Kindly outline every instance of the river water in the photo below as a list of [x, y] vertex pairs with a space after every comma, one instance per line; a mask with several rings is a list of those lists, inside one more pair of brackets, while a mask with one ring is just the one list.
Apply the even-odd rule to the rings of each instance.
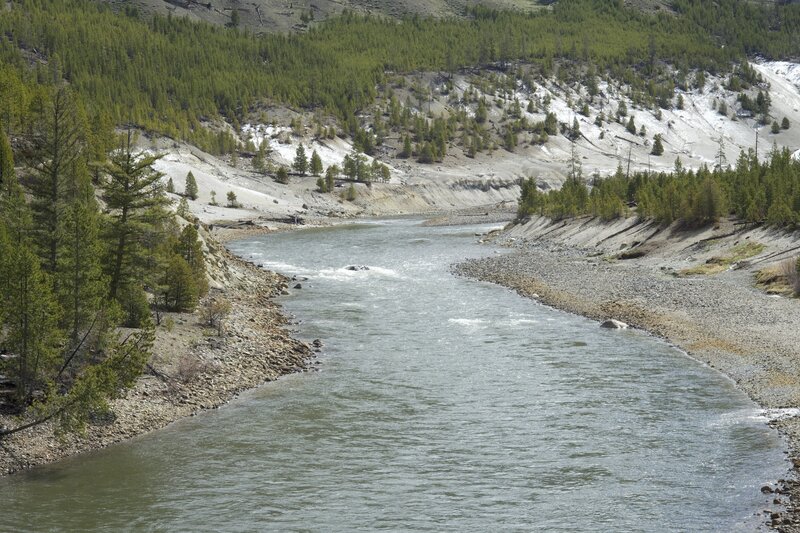
[[[309, 278], [283, 303], [298, 318], [298, 336], [326, 342], [318, 371], [291, 376], [247, 394], [222, 409], [189, 419], [128, 443], [0, 480], [0, 531], [584, 531], [753, 531], [771, 498], [761, 494], [759, 487], [787, 473], [782, 440], [766, 426], [756, 407], [726, 379], [660, 341], [637, 331], [602, 331], [595, 322], [550, 309], [504, 289], [450, 275], [449, 265], [464, 258], [502, 252], [476, 245], [474, 233], [488, 227], [426, 228], [411, 220], [395, 220], [258, 237], [230, 245], [236, 253], [285, 274]], [[367, 265], [369, 270], [349, 271], [347, 265]]]

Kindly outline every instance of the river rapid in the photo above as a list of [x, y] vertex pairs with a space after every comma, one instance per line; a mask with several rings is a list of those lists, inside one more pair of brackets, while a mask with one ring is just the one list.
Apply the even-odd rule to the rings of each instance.
[[127, 443], [0, 480], [0, 531], [590, 531], [754, 531], [773, 497], [760, 493], [761, 486], [787, 474], [784, 445], [753, 403], [727, 379], [657, 339], [637, 331], [602, 331], [596, 322], [550, 309], [502, 288], [453, 276], [448, 266], [463, 259], [502, 251], [477, 245], [475, 234], [490, 227], [424, 227], [406, 218], [262, 236], [229, 244], [234, 252], [268, 268], [305, 280], [282, 303], [297, 318], [297, 336], [325, 341], [317, 372], [294, 375], [246, 394], [229, 405]]

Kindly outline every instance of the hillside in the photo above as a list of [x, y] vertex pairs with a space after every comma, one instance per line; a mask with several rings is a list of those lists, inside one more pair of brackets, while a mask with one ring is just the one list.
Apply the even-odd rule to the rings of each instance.
[[119, 9], [135, 7], [140, 13], [178, 16], [219, 25], [230, 25], [235, 21], [237, 26], [255, 33], [297, 31], [305, 31], [311, 25], [338, 15], [347, 10], [357, 13], [396, 18], [412, 16], [435, 17], [464, 17], [466, 6], [478, 4], [494, 9], [526, 11], [542, 7], [534, 0], [493, 0], [478, 2], [471, 0], [406, 0], [398, 2], [389, 0], [304, 0], [298, 1], [276, 0], [259, 0], [244, 2], [237, 0], [138, 0], [119, 2], [108, 0], [111, 5]]

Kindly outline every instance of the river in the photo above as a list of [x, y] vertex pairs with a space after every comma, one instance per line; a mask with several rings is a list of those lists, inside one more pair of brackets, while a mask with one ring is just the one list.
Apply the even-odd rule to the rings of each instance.
[[[227, 406], [121, 445], [0, 480], [0, 531], [533, 531], [753, 531], [772, 498], [758, 489], [787, 473], [783, 442], [759, 414], [757, 407], [726, 378], [643, 332], [601, 330], [596, 322], [547, 308], [503, 288], [452, 276], [448, 266], [459, 260], [503, 251], [477, 245], [474, 233], [489, 227], [426, 228], [407, 218], [263, 236], [230, 244], [234, 252], [287, 275], [309, 278], [282, 303], [297, 319], [297, 334], [306, 340], [321, 338], [325, 344], [317, 371], [291, 376], [248, 393]], [[368, 266], [368, 270], [346, 270], [347, 265]]]

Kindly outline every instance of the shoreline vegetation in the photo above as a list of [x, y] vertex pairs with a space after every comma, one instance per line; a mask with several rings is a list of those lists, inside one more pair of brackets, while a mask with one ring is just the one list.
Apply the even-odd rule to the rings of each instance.
[[[660, 337], [686, 352], [691, 357], [726, 375], [762, 409], [771, 427], [776, 428], [787, 441], [792, 469], [787, 478], [761, 488], [763, 493], [775, 493], [775, 499], [785, 510], [765, 516], [768, 524], [780, 531], [796, 531], [800, 523], [800, 511], [795, 504], [800, 497], [800, 486], [795, 478], [800, 459], [800, 421], [795, 413], [800, 404], [800, 362], [797, 358], [800, 327], [796, 301], [756, 289], [756, 274], [765, 264], [793, 254], [798, 234], [762, 227], [734, 227], [734, 220], [722, 220], [714, 227], [691, 231], [674, 224], [666, 228], [635, 217], [615, 222], [602, 222], [599, 217], [584, 216], [558, 222], [541, 216], [494, 234], [492, 239], [513, 249], [507, 254], [468, 261], [454, 266], [454, 272], [469, 278], [498, 284], [549, 306], [597, 320], [616, 319]], [[751, 255], [722, 269], [698, 270], [692, 265], [712, 265], [733, 250], [743, 250], [746, 242]]]
[[[199, 313], [166, 313], [156, 331], [151, 358], [144, 373], [124, 395], [111, 403], [111, 418], [90, 421], [84, 432], [56, 436], [53, 425], [48, 423], [5, 438], [0, 444], [0, 476], [54, 462], [67, 457], [93, 451], [163, 428], [173, 422], [225, 404], [242, 392], [275, 380], [283, 375], [308, 370], [313, 367], [314, 347], [293, 338], [285, 326], [290, 322], [272, 299], [287, 289], [289, 280], [283, 276], [262, 269], [230, 253], [211, 239], [206, 241], [214, 251], [209, 256], [220, 287], [211, 289], [208, 299], [224, 298], [231, 302], [231, 310], [225, 321], [222, 335], [205, 325]], [[10, 424], [10, 418], [0, 416], [0, 425]]]

